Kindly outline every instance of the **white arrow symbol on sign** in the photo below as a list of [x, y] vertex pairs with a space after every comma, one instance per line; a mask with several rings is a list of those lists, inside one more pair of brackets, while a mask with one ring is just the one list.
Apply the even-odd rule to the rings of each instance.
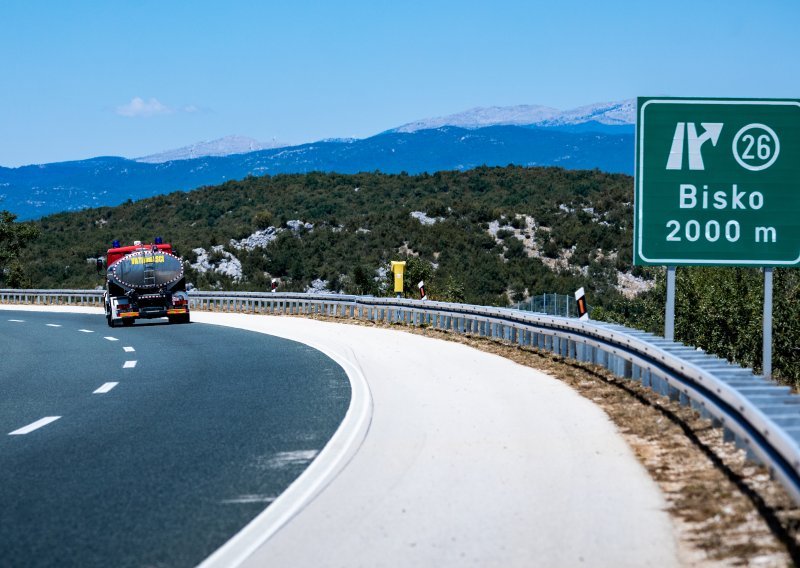
[[672, 145], [669, 156], [666, 169], [671, 170], [678, 170], [682, 169], [683, 160], [684, 138], [684, 126], [687, 133], [688, 140], [689, 170], [704, 170], [704, 164], [701, 152], [701, 148], [704, 143], [710, 140], [713, 146], [716, 146], [718, 140], [724, 123], [700, 123], [704, 129], [704, 133], [700, 136], [697, 135], [696, 127], [695, 123], [686, 123], [680, 122], [677, 123]]

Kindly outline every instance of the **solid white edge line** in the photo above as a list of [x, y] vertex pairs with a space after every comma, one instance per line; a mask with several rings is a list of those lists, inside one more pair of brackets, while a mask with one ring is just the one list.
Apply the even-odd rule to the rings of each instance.
[[49, 416], [41, 419], [28, 425], [11, 432], [7, 435], [24, 435], [29, 433], [40, 428], [49, 424], [61, 418], [61, 416]]
[[134, 347], [130, 346], [124, 346], [123, 348], [125, 352], [135, 352], [135, 351]]
[[92, 393], [95, 394], [103, 394], [107, 393], [119, 384], [118, 382], [106, 382]]
[[[338, 430], [307, 469], [264, 511], [204, 561], [198, 568], [238, 566], [261, 546], [285, 524], [296, 515], [337, 476], [357, 452], [368, 432], [372, 418], [373, 402], [366, 379], [357, 362], [352, 364], [325, 348], [311, 343], [301, 342], [324, 353], [342, 366], [351, 382], [351, 404]], [[102, 308], [81, 310], [63, 310], [81, 313], [93, 313], [102, 314]], [[29, 311], [48, 311], [37, 306]], [[250, 330], [256, 332], [269, 335], [268, 331]], [[110, 341], [118, 341], [113, 337], [104, 337]], [[0, 305], [0, 309], [13, 309], [15, 305], [8, 308]], [[298, 340], [286, 338], [293, 342]]]
[[[351, 402], [343, 421], [330, 440], [306, 470], [266, 509], [200, 564], [196, 568], [223, 568], [240, 565], [303, 509], [332, 482], [356, 454], [365, 439], [372, 420], [373, 402], [367, 381], [351, 350], [353, 362], [325, 347], [304, 341], [297, 341], [324, 353], [340, 365], [346, 373], [351, 384]], [[267, 331], [247, 330], [270, 335]]]
[[134, 368], [136, 367], [137, 361], [135, 360], [127, 360], [129, 361], [125, 361], [123, 365], [123, 369]]

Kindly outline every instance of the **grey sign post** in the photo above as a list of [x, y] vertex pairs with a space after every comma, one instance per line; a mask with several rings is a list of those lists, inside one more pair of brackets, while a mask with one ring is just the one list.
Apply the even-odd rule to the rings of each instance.
[[[765, 267], [764, 374], [771, 373], [771, 295], [771, 267], [795, 267], [800, 265], [800, 100], [647, 98], [639, 97], [637, 118], [634, 238], [634, 263], [639, 265], [686, 266], [742, 266]], [[666, 316], [674, 315], [674, 304], [667, 303]], [[664, 335], [671, 335], [670, 320], [667, 316]], [[668, 283], [674, 286], [674, 269], [670, 269]], [[668, 290], [668, 297], [674, 302], [674, 288]]]

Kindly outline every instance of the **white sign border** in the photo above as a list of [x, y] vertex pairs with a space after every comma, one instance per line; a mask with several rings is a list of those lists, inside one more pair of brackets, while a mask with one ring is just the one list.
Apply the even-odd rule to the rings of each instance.
[[789, 261], [759, 260], [706, 260], [684, 259], [650, 259], [643, 254], [642, 223], [643, 212], [644, 152], [644, 112], [647, 106], [653, 103], [662, 104], [701, 104], [724, 105], [753, 105], [800, 106], [800, 102], [788, 100], [738, 100], [734, 99], [724, 100], [700, 99], [650, 99], [645, 102], [639, 110], [637, 125], [638, 159], [635, 216], [636, 226], [635, 230], [636, 248], [637, 256], [644, 261], [656, 265], [709, 265], [732, 266], [750, 265], [761, 266], [792, 266], [800, 263], [800, 253], [796, 259]]

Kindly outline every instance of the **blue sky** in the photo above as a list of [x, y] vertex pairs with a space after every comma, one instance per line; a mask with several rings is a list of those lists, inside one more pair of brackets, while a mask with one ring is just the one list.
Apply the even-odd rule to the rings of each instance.
[[0, 166], [80, 159], [100, 155], [139, 156], [231, 134], [298, 144], [329, 137], [365, 137], [416, 119], [454, 113], [476, 106], [541, 104], [562, 109], [647, 95], [800, 98], [800, 1], [678, 0], [670, 2], [576, 0], [572, 1], [344, 2], [208, 2], [204, 1], [56, 2], [5, 0], [0, 5]]

